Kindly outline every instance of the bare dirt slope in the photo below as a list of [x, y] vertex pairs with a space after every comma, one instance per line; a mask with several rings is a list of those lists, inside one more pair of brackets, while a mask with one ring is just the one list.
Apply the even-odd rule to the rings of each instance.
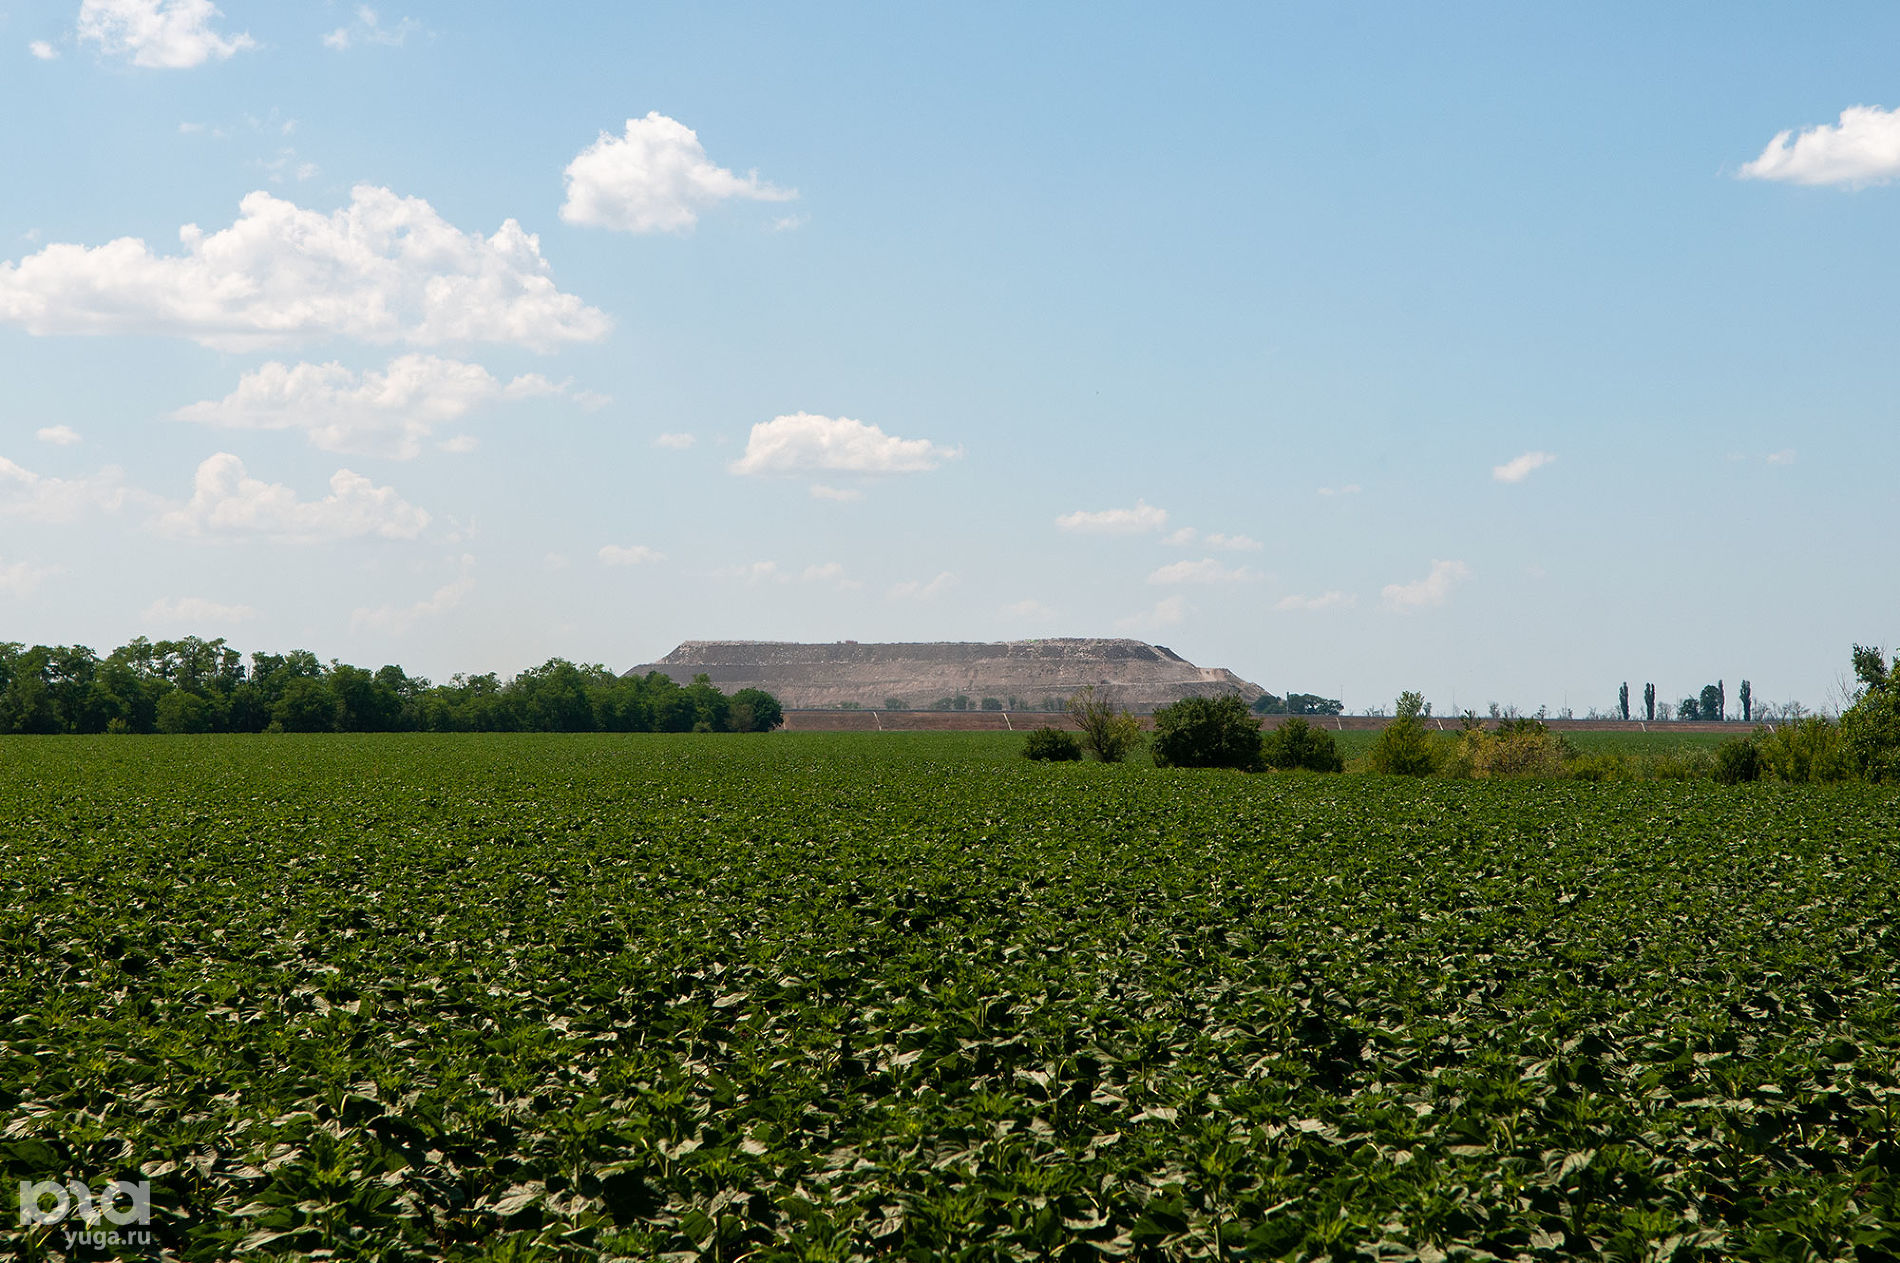
[[974, 707], [989, 696], [1018, 709], [1032, 709], [1051, 698], [1062, 699], [1088, 684], [1109, 689], [1118, 704], [1146, 712], [1184, 697], [1235, 693], [1251, 704], [1263, 689], [1225, 669], [1197, 667], [1166, 648], [1128, 639], [1073, 638], [989, 643], [801, 643], [741, 641], [687, 641], [658, 661], [632, 668], [633, 675], [658, 671], [683, 684], [702, 672], [726, 693], [753, 686], [771, 692], [789, 709], [827, 709], [849, 704], [882, 709], [894, 699], [911, 708], [927, 708], [940, 699], [965, 695]]

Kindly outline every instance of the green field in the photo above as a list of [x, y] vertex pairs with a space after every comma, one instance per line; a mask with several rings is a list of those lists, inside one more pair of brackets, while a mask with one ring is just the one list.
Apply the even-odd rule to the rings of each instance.
[[[11, 1229], [19, 1180], [152, 1178], [155, 1230], [182, 1259], [223, 1259], [243, 1250], [335, 1258], [869, 1258], [1894, 1259], [1900, 1252], [1900, 797], [1878, 788], [1420, 781], [1027, 764], [993, 735], [770, 735], [0, 739], [0, 1221]], [[58, 1231], [37, 1227], [9, 1243], [22, 1258], [57, 1257]]]

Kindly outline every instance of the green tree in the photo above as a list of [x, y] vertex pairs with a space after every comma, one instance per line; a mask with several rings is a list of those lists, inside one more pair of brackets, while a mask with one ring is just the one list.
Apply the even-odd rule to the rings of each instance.
[[1222, 768], [1256, 772], [1264, 768], [1261, 727], [1239, 696], [1230, 694], [1217, 697], [1188, 697], [1155, 710], [1151, 749], [1157, 767]]
[[1841, 717], [1840, 737], [1850, 764], [1859, 775], [1875, 782], [1900, 783], [1900, 654], [1889, 665], [1880, 648], [1853, 646], [1852, 663], [1859, 687], [1855, 701]]
[[173, 688], [160, 698], [156, 706], [155, 726], [158, 732], [168, 734], [198, 734], [212, 731], [212, 706], [205, 698], [180, 688]]
[[774, 730], [783, 723], [783, 709], [777, 698], [769, 692], [755, 688], [745, 688], [737, 691], [731, 698], [731, 713], [734, 732], [766, 732]]
[[283, 731], [302, 733], [331, 732], [336, 730], [338, 714], [337, 698], [323, 679], [298, 674], [289, 678], [272, 709], [272, 719]]
[[1723, 686], [1719, 683], [1704, 686], [1699, 693], [1697, 710], [1700, 720], [1719, 723], [1724, 717], [1725, 701]]
[[1336, 716], [1343, 713], [1343, 703], [1338, 699], [1331, 699], [1312, 694], [1300, 693], [1290, 693], [1286, 700], [1287, 713], [1296, 715], [1317, 716]]
[[1254, 701], [1250, 708], [1254, 714], [1263, 716], [1274, 715], [1283, 715], [1287, 713], [1287, 704], [1284, 698], [1268, 693], [1263, 692], [1261, 696]]
[[1139, 721], [1125, 709], [1116, 707], [1109, 690], [1086, 686], [1068, 699], [1067, 709], [1079, 728], [1084, 747], [1100, 761], [1119, 764], [1142, 743], [1143, 735]]
[[1630, 691], [1628, 682], [1620, 684], [1618, 703], [1621, 719], [1627, 722], [1630, 718]]
[[1368, 755], [1367, 767], [1374, 772], [1389, 775], [1426, 776], [1437, 770], [1438, 754], [1431, 734], [1422, 722], [1425, 703], [1420, 692], [1401, 692], [1395, 707], [1395, 718], [1384, 727]]
[[1752, 686], [1750, 681], [1745, 678], [1741, 680], [1738, 692], [1739, 699], [1742, 709], [1742, 719], [1745, 724], [1753, 721], [1752, 706]]
[[1307, 770], [1319, 772], [1343, 772], [1344, 762], [1330, 733], [1310, 725], [1304, 717], [1294, 716], [1288, 718], [1277, 728], [1263, 735], [1262, 756], [1268, 766], [1285, 770]]
[[1654, 683], [1646, 683], [1644, 690], [1644, 697], [1646, 721], [1653, 722], [1656, 718], [1656, 689]]

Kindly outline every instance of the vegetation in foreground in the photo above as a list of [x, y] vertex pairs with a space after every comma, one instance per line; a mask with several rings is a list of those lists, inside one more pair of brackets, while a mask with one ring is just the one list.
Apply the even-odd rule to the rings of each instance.
[[[767, 740], [520, 736], [0, 740], [1, 1198], [22, 1180], [150, 1178], [161, 1239], [182, 1259], [225, 1259], [245, 1250], [343, 1259], [652, 1258], [1880, 1259], [1900, 1254], [1900, 1003], [1896, 799], [1884, 788], [1252, 776], [1083, 764], [1032, 768], [994, 739], [777, 735]], [[15, 1237], [21, 1258], [53, 1257], [57, 1231]]]

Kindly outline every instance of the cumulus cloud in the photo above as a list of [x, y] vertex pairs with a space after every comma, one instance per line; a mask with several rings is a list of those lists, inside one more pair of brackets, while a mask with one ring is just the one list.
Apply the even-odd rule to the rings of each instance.
[[1056, 518], [1056, 526], [1063, 531], [1078, 533], [1116, 534], [1132, 534], [1162, 530], [1168, 522], [1167, 510], [1147, 505], [1144, 501], [1138, 501], [1134, 508], [1093, 511], [1075, 511]]
[[643, 119], [627, 119], [624, 135], [617, 137], [605, 132], [565, 168], [567, 196], [559, 214], [567, 222], [639, 233], [688, 230], [696, 223], [699, 213], [731, 198], [781, 203], [798, 195], [762, 181], [755, 172], [740, 176], [711, 162], [694, 130], [656, 111]]
[[257, 617], [257, 612], [252, 606], [241, 604], [225, 604], [198, 597], [161, 598], [152, 603], [140, 615], [141, 622], [148, 625], [163, 626], [187, 626], [222, 625], [247, 621]]
[[859, 590], [863, 587], [862, 582], [849, 577], [843, 564], [834, 561], [825, 563], [809, 565], [799, 575], [800, 581], [808, 583], [818, 583], [833, 587], [841, 591]]
[[1362, 487], [1358, 484], [1345, 484], [1339, 487], [1325, 486], [1318, 488], [1318, 494], [1325, 497], [1344, 495], [1358, 494], [1362, 492]]
[[44, 579], [58, 572], [58, 568], [38, 565], [23, 561], [9, 562], [0, 557], [0, 594], [16, 597], [24, 597], [33, 593]]
[[472, 410], [493, 401], [559, 393], [560, 388], [538, 374], [523, 375], [504, 385], [480, 365], [420, 354], [398, 356], [384, 370], [355, 373], [338, 362], [286, 364], [274, 361], [246, 374], [224, 400], [199, 402], [175, 411], [175, 418], [224, 428], [303, 431], [314, 446], [332, 452], [414, 458], [437, 427], [459, 420]]
[[606, 566], [622, 567], [662, 562], [666, 556], [660, 551], [645, 545], [622, 546], [609, 544], [599, 549], [597, 555], [600, 562]]
[[29, 470], [4, 457], [0, 457], [0, 513], [36, 522], [58, 524], [80, 521], [104, 512], [116, 512], [133, 498], [147, 499], [127, 487], [123, 471], [115, 467], [108, 467], [93, 475], [72, 479], [44, 476]]
[[1134, 630], [1177, 625], [1183, 621], [1187, 612], [1185, 597], [1177, 595], [1165, 598], [1148, 610], [1117, 620], [1116, 627], [1121, 630]]
[[1356, 603], [1356, 599], [1338, 590], [1330, 590], [1314, 596], [1290, 594], [1276, 602], [1275, 609], [1282, 611], [1317, 611], [1326, 609], [1350, 607]]
[[407, 631], [420, 622], [446, 614], [456, 608], [476, 587], [474, 576], [466, 572], [472, 567], [473, 558], [463, 556], [461, 563], [464, 573], [458, 578], [436, 589], [427, 597], [408, 605], [385, 605], [378, 607], [360, 607], [353, 611], [351, 622], [352, 630], [374, 629], [399, 634]]
[[34, 58], [44, 61], [56, 60], [59, 56], [58, 52], [49, 42], [41, 40], [28, 43], [28, 51]]
[[1507, 483], [1520, 483], [1533, 471], [1553, 463], [1556, 459], [1555, 455], [1542, 451], [1529, 451], [1493, 468], [1492, 473], [1494, 480]]
[[1428, 576], [1410, 583], [1386, 585], [1382, 590], [1382, 598], [1389, 607], [1401, 610], [1410, 610], [1445, 605], [1453, 588], [1470, 577], [1470, 568], [1462, 561], [1433, 560]]
[[342, 336], [380, 344], [508, 343], [544, 351], [564, 342], [598, 340], [611, 327], [607, 315], [556, 288], [535, 237], [510, 218], [490, 238], [456, 229], [421, 198], [402, 198], [385, 188], [358, 184], [347, 207], [326, 215], [258, 190], [243, 198], [234, 225], [208, 235], [194, 224], [180, 229], [182, 254], [158, 255], [139, 239], [123, 237], [96, 248], [55, 242], [16, 263], [0, 263], [0, 321], [37, 334], [158, 334], [185, 337], [219, 350], [242, 351], [307, 339]]
[[222, 60], [257, 46], [247, 33], [227, 37], [212, 29], [211, 22], [223, 14], [208, 0], [83, 0], [76, 29], [79, 40], [95, 43], [107, 54], [128, 57], [135, 65], [152, 68], [189, 69], [210, 60]]
[[1211, 533], [1204, 537], [1205, 544], [1213, 548], [1234, 551], [1260, 551], [1264, 546], [1261, 542], [1243, 534], [1230, 535], [1219, 533]]
[[191, 536], [263, 536], [310, 542], [372, 537], [397, 540], [416, 539], [427, 526], [431, 515], [401, 498], [392, 487], [376, 487], [370, 479], [346, 469], [338, 470], [330, 480], [331, 494], [319, 500], [302, 501], [291, 487], [250, 478], [241, 459], [229, 453], [217, 453], [202, 462], [195, 473], [192, 499], [158, 517], [158, 526], [169, 533]]
[[1181, 561], [1162, 566], [1148, 575], [1148, 582], [1155, 584], [1201, 583], [1206, 584], [1253, 581], [1261, 577], [1259, 573], [1246, 566], [1229, 567], [1212, 558], [1205, 558], [1198, 561]]
[[879, 426], [847, 418], [832, 418], [800, 412], [753, 425], [744, 454], [729, 466], [731, 473], [743, 475], [815, 473], [894, 474], [930, 471], [961, 454], [961, 449], [947, 448], [925, 439], [905, 439], [885, 434]]
[[914, 580], [897, 583], [889, 589], [889, 596], [895, 599], [906, 599], [924, 601], [933, 600], [957, 585], [959, 579], [954, 572], [944, 571], [927, 581]]
[[667, 450], [681, 451], [691, 448], [696, 442], [695, 436], [689, 433], [663, 433], [654, 439], [654, 446]]
[[355, 46], [370, 45], [401, 47], [409, 35], [420, 29], [420, 24], [413, 19], [405, 17], [392, 25], [385, 25], [375, 10], [364, 4], [356, 9], [353, 21], [349, 24], [335, 29], [322, 37], [322, 45], [336, 51], [345, 51]]
[[1861, 105], [1843, 109], [1837, 124], [1821, 124], [1798, 133], [1786, 129], [1775, 136], [1757, 158], [1740, 168], [1740, 178], [1780, 181], [1808, 185], [1832, 185], [1856, 188], [1885, 183], [1900, 175], [1900, 111]]
[[39, 441], [57, 446], [70, 446], [83, 442], [79, 433], [66, 424], [38, 428], [34, 434]]

